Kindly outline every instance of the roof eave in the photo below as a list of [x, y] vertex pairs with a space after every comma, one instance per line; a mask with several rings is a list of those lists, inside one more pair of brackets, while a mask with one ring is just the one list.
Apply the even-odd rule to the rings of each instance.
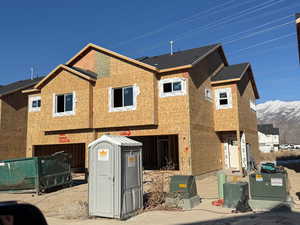
[[158, 72], [161, 73], [170, 72], [179, 70], [188, 69], [193, 67], [193, 65], [189, 64], [187, 65], [186, 65], [175, 67], [168, 68], [159, 70]]
[[234, 79], [221, 80], [217, 81], [211, 81], [212, 86], [213, 85], [222, 84], [228, 83], [237, 82], [241, 80], [240, 78], [236, 78]]
[[40, 89], [37, 89], [33, 88], [31, 89], [26, 89], [22, 91], [23, 94], [27, 94], [35, 92], [40, 92]]

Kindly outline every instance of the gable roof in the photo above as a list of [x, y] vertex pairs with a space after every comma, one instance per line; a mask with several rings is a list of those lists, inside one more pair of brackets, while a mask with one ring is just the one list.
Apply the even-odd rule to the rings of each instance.
[[38, 89], [40, 89], [42, 85], [54, 75], [63, 70], [65, 70], [78, 76], [86, 80], [90, 81], [94, 81], [96, 80], [96, 76], [95, 75], [90, 73], [87, 71], [80, 69], [80, 70], [77, 68], [72, 68], [68, 66], [62, 64], [58, 66], [53, 70], [46, 76], [35, 85], [33, 89], [29, 90], [25, 90], [24, 93], [26, 93], [34, 91], [38, 91]]
[[85, 46], [85, 47], [69, 60], [67, 61], [66, 65], [71, 67], [86, 54], [91, 50], [97, 50], [113, 56], [124, 60], [138, 65], [151, 70], [153, 71], [157, 71], [157, 68], [139, 61], [123, 55], [107, 49], [91, 43], [90, 43]]
[[[256, 99], [259, 99], [259, 95], [255, 80], [254, 79], [253, 74], [250, 63], [240, 63], [242, 64], [237, 64], [223, 67], [216, 75], [211, 78], [211, 83], [212, 85], [223, 84], [233, 82], [241, 82], [244, 77], [246, 78], [246, 74], [248, 75], [253, 87], [253, 89]], [[245, 72], [250, 71], [247, 73]]]
[[43, 77], [38, 77], [38, 78], [23, 80], [18, 81], [11, 83], [7, 85], [4, 85], [0, 87], [0, 97], [13, 93], [20, 90], [24, 90], [25, 89], [33, 86], [39, 82], [39, 81], [43, 79]]
[[220, 44], [215, 44], [186, 50], [182, 51], [176, 52], [172, 55], [170, 54], [166, 54], [157, 56], [149, 57], [143, 57], [136, 59], [131, 58], [112, 51], [96, 45], [91, 43], [86, 46], [78, 53], [67, 62], [66, 65], [71, 67], [87, 53], [92, 50], [96, 50], [105, 53], [132, 63], [148, 69], [159, 73], [171, 71], [175, 70], [184, 69], [190, 68], [210, 53], [218, 49], [219, 49], [226, 65], [228, 64], [222, 48]]
[[165, 54], [157, 56], [149, 57], [143, 57], [137, 60], [153, 66], [159, 69], [160, 70], [164, 70], [172, 68], [180, 67], [188, 65], [193, 65], [215, 50], [219, 47], [221, 47], [221, 45], [217, 44], [212, 44], [214, 45], [210, 45], [197, 48], [190, 49], [173, 53], [172, 55], [170, 54]]
[[273, 124], [259, 124], [258, 127], [258, 131], [267, 135], [279, 135], [279, 128], [275, 128], [274, 129]]
[[216, 75], [211, 78], [211, 81], [216, 81], [233, 80], [240, 79], [244, 74], [250, 65], [249, 63], [244, 63], [240, 64], [237, 64], [223, 67]]

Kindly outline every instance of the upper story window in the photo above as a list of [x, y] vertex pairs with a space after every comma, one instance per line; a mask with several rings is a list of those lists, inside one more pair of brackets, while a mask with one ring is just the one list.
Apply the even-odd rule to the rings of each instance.
[[252, 109], [255, 113], [256, 111], [256, 104], [255, 100], [250, 100], [250, 105], [251, 111]]
[[29, 112], [35, 112], [40, 111], [41, 105], [41, 97], [39, 96], [32, 96], [34, 97], [30, 97], [29, 100]]
[[75, 92], [71, 93], [54, 95], [54, 116], [58, 116], [73, 115], [75, 114]]
[[172, 78], [168, 79], [164, 79], [160, 80], [160, 97], [165, 97], [174, 96], [185, 95], [186, 91], [186, 79], [182, 78]]
[[205, 88], [205, 98], [210, 101], [212, 100], [212, 94], [211, 89], [207, 88]]
[[232, 108], [232, 99], [231, 88], [219, 88], [221, 89], [216, 89], [215, 91], [216, 105], [216, 109], [227, 109]]
[[118, 88], [110, 88], [109, 92], [110, 98], [110, 105], [109, 110], [110, 112], [119, 111], [135, 110], [136, 108], [136, 95], [137, 97], [139, 91], [137, 86], [133, 85], [133, 86], [122, 87]]

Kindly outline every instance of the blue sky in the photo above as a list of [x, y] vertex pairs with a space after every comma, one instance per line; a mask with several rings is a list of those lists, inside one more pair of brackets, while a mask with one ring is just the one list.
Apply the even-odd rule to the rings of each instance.
[[293, 0], [193, 0], [184, 1], [180, 0], [164, 1], [159, 0], [145, 1], [104, 1], [74, 0], [66, 1], [62, 0], [40, 1], [35, 0], [21, 1], [2, 1], [0, 7], [0, 75], [0, 84], [5, 84], [30, 77], [30, 68], [34, 66], [35, 74], [43, 75], [48, 73], [59, 64], [64, 63], [83, 47], [91, 42], [128, 56], [133, 57], [157, 55], [169, 52], [169, 40], [175, 40], [174, 47], [176, 51], [222, 42], [227, 57], [230, 64], [245, 62], [251, 62], [261, 98], [258, 102], [276, 99], [283, 100], [300, 100], [300, 95], [298, 90], [300, 86], [300, 67], [298, 59], [295, 22], [293, 13], [300, 12], [300, 2]]

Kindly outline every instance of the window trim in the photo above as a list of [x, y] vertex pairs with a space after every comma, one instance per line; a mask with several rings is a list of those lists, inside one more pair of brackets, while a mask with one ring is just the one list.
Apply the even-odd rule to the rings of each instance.
[[36, 101], [40, 100], [41, 102], [41, 96], [33, 96], [29, 97], [28, 107], [29, 111], [30, 112], [39, 112], [41, 109], [41, 104], [40, 107], [32, 107], [33, 100], [34, 101]]
[[[131, 85], [119, 87], [109, 87], [108, 92], [109, 90], [109, 112], [113, 112], [128, 111], [136, 110], [137, 106], [137, 97], [140, 93], [139, 87], [135, 84], [133, 85]], [[114, 107], [114, 89], [122, 89], [122, 106], [124, 103], [124, 90], [125, 88], [129, 88], [132, 87], [133, 91], [133, 105], [127, 106], [118, 107]]]
[[[232, 95], [231, 88], [219, 88], [215, 90], [216, 109], [218, 110], [223, 109], [228, 109], [232, 108]], [[220, 93], [224, 93], [224, 91], [227, 95], [227, 104], [225, 105], [221, 105], [220, 103], [221, 97], [220, 99]], [[221, 98], [223, 99], [224, 99], [226, 98]]]
[[[70, 116], [75, 115], [76, 109], [76, 94], [73, 90], [73, 92], [70, 92], [62, 94], [53, 94], [53, 117]], [[72, 94], [73, 98], [72, 99], [72, 111], [57, 112], [57, 96], [59, 96], [64, 95], [64, 99], [67, 97], [65, 96], [70, 94]], [[66, 103], [64, 101], [64, 109]]]
[[[175, 96], [181, 96], [186, 95], [186, 79], [184, 78], [169, 78], [167, 79], [163, 79], [159, 81], [159, 94], [160, 98]], [[173, 83], [177, 83], [175, 82], [180, 82], [181, 84], [181, 90], [179, 91], [173, 91]], [[164, 84], [166, 84], [167, 83], [171, 83], [172, 91], [170, 92], [165, 93], [164, 90]]]

